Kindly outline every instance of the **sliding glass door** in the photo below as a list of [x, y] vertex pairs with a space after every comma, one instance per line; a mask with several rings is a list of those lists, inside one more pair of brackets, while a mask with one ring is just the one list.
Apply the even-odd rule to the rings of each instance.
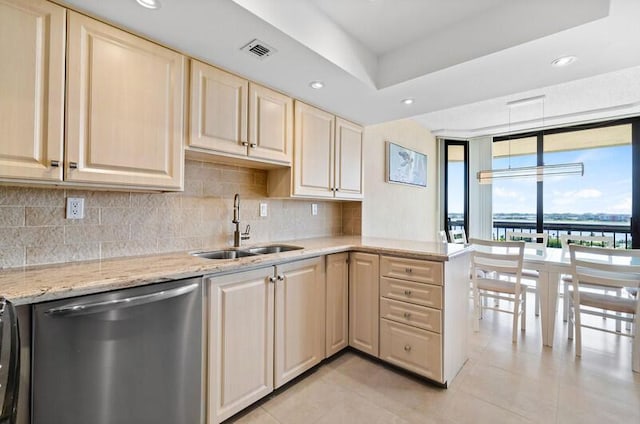
[[468, 141], [445, 140], [445, 184], [444, 219], [443, 228], [446, 230], [463, 228], [468, 235]]

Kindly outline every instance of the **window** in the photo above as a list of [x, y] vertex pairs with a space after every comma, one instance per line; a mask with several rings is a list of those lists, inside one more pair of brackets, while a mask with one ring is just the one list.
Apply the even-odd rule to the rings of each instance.
[[444, 212], [445, 220], [443, 228], [447, 230], [452, 229], [464, 229], [468, 235], [468, 145], [466, 141], [445, 140], [445, 208]]

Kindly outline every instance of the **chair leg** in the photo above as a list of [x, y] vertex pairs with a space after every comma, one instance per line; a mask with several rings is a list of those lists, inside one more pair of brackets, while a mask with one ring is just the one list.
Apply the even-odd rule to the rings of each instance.
[[563, 281], [563, 322], [567, 322], [569, 317], [569, 307], [570, 309], [569, 302], [569, 296], [568, 283]]
[[520, 304], [521, 294], [517, 293], [516, 293], [514, 297], [514, 309], [513, 313], [512, 336], [512, 342], [515, 343], [517, 342], [518, 320], [519, 318]]
[[527, 291], [523, 290], [521, 294], [523, 300], [522, 301], [521, 323], [521, 331], [526, 331], [526, 308], [527, 302], [526, 304]]
[[539, 297], [537, 291], [537, 285], [536, 288], [536, 292], [534, 293], [535, 299], [535, 315], [537, 318], [540, 314], [540, 304]]
[[[616, 319], [616, 331], [617, 333], [621, 333], [622, 329], [622, 322], [620, 319]], [[622, 295], [622, 291], [621, 289], [617, 289], [616, 291], [616, 295], [617, 297], [621, 297]], [[620, 312], [616, 312], [616, 316], [618, 317], [622, 317], [622, 315]]]
[[474, 330], [475, 332], [479, 332], [479, 321], [481, 317], [480, 293], [479, 292], [478, 288], [474, 285], [473, 292], [473, 296], [474, 298], [473, 302], [474, 308], [473, 312], [474, 322]]
[[640, 332], [638, 329], [638, 318], [636, 314], [633, 324], [633, 334], [632, 357], [632, 370], [637, 373], [640, 373]]
[[568, 339], [573, 341], [574, 337], [574, 318], [572, 306], [570, 305], [567, 310], [568, 320]]
[[581, 321], [580, 304], [575, 304], [573, 310], [573, 319], [575, 327], [575, 347], [576, 357], [581, 357]]

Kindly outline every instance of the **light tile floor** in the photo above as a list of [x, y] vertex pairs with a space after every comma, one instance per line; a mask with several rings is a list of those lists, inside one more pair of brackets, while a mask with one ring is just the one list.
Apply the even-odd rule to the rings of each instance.
[[631, 339], [585, 329], [583, 333], [583, 357], [575, 359], [572, 343], [567, 340], [567, 324], [558, 316], [554, 349], [542, 348], [539, 317], [528, 316], [526, 332], [522, 333], [517, 345], [511, 344], [511, 320], [508, 314], [488, 312], [482, 321], [479, 334], [469, 330], [469, 360], [447, 390], [441, 389], [350, 351], [321, 367], [300, 381], [229, 421], [240, 424], [257, 423], [273, 424], [406, 423], [581, 423], [640, 423], [640, 375], [631, 372]]

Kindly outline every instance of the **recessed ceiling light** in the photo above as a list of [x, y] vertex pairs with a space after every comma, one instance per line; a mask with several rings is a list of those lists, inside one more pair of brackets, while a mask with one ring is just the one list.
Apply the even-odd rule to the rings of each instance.
[[136, 0], [138, 4], [146, 8], [151, 9], [159, 9], [161, 5], [159, 0]]
[[309, 86], [314, 89], [320, 89], [324, 87], [324, 83], [321, 81], [313, 81], [309, 83]]
[[577, 60], [577, 56], [564, 56], [556, 59], [551, 62], [551, 65], [555, 67], [562, 67], [567, 66], [571, 64]]
[[402, 100], [401, 99], [401, 103], [403, 103], [405, 105], [410, 105], [414, 103], [414, 99], [412, 98], [407, 98]]

